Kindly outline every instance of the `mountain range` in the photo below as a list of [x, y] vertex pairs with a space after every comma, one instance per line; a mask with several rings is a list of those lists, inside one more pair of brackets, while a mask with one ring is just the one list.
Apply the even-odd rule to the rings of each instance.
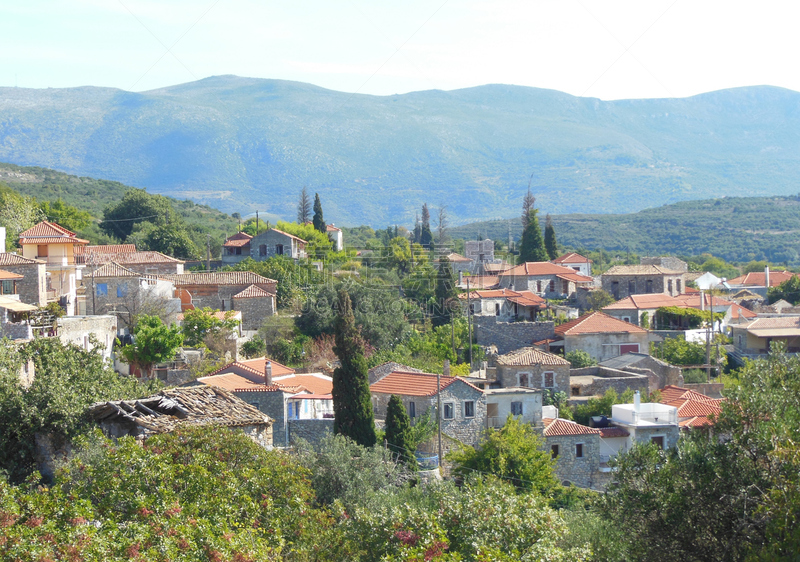
[[539, 208], [548, 213], [625, 213], [679, 201], [729, 196], [796, 194], [800, 157], [800, 92], [765, 86], [729, 89], [686, 98], [606, 101], [528, 87], [490, 85], [452, 91], [426, 91], [390, 96], [351, 94], [288, 81], [221, 76], [141, 93], [95, 87], [52, 89], [0, 88], [0, 161], [53, 168], [73, 174], [104, 178], [245, 215], [259, 209], [266, 218], [294, 218], [300, 188], [320, 193], [327, 221], [339, 224], [411, 224], [422, 203], [447, 207], [452, 224], [516, 216], [529, 181]]

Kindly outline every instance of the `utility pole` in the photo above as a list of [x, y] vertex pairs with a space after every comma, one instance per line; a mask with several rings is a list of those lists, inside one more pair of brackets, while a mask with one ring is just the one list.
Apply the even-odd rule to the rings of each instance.
[[467, 294], [468, 308], [467, 312], [468, 320], [468, 334], [469, 342], [468, 340], [469, 350], [470, 372], [471, 374], [473, 367], [473, 362], [472, 339], [472, 315], [471, 302], [470, 281], [467, 277]]
[[257, 209], [256, 214], [256, 235], [260, 234], [259, 233], [259, 214], [258, 216], [259, 211]]
[[[442, 417], [441, 404], [441, 396], [440, 392], [441, 388], [441, 378], [439, 373], [437, 371], [437, 422], [438, 444], [438, 460], [441, 474], [442, 458], [443, 453], [442, 450], [442, 438], [441, 421]], [[449, 374], [450, 367], [449, 360], [445, 359], [443, 365], [443, 371]]]

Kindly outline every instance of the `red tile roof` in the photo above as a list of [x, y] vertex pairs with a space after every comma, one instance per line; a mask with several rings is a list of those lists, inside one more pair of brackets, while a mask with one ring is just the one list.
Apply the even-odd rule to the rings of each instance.
[[[501, 276], [537, 276], [556, 275], [560, 274], [565, 275], [576, 275], [575, 270], [548, 262], [528, 262], [516, 266], [499, 274]], [[586, 278], [590, 280], [591, 278]]]
[[570, 273], [557, 274], [556, 277], [564, 280], [573, 282], [578, 283], [593, 283], [593, 278], [578, 273], [574, 271]]
[[559, 418], [543, 418], [544, 428], [544, 433], [545, 437], [584, 435], [600, 435], [600, 430], [581, 425], [575, 422]]
[[579, 254], [575, 253], [569, 253], [561, 256], [551, 261], [556, 264], [571, 263], [593, 263], [591, 260]]
[[627, 437], [630, 435], [628, 431], [622, 427], [616, 426], [609, 426], [611, 427], [599, 428], [601, 437], [606, 438]]
[[261, 288], [255, 285], [251, 285], [246, 288], [232, 297], [240, 299], [245, 298], [257, 298], [274, 297], [277, 296], [273, 293], [268, 292]]
[[135, 252], [136, 250], [135, 244], [113, 244], [111, 245], [98, 245], [78, 246], [75, 250], [76, 255], [86, 254], [92, 252], [110, 254]]
[[223, 245], [225, 247], [241, 247], [245, 246], [249, 244], [252, 236], [244, 232], [239, 232], [228, 238]]
[[462, 293], [457, 296], [462, 300], [473, 299], [484, 299], [503, 298], [523, 306], [537, 306], [542, 307], [546, 306], [546, 301], [542, 298], [530, 291], [516, 291], [505, 289], [479, 290], [475, 291], [471, 290], [467, 293]]
[[[765, 287], [765, 272], [761, 271], [762, 272], [751, 272], [728, 281], [728, 285], [756, 286]], [[775, 287], [797, 275], [797, 274], [786, 271], [770, 271], [770, 287]]]
[[231, 271], [227, 272], [188, 273], [180, 274], [173, 274], [159, 275], [162, 277], [172, 280], [176, 286], [195, 285], [244, 285], [248, 286], [254, 284], [270, 284], [277, 283], [277, 281], [263, 277], [255, 273], [247, 271]]
[[708, 417], [718, 415], [721, 411], [721, 405], [722, 399], [714, 399], [692, 390], [673, 385], [669, 385], [660, 390], [661, 396], [660, 403], [676, 407], [678, 410], [677, 414], [679, 418], [690, 418], [689, 423], [679, 422], [681, 427], [697, 427], [713, 425], [713, 421]]
[[51, 244], [72, 244], [76, 245], [83, 244], [89, 244], [88, 240], [81, 239], [74, 237], [28, 237], [22, 238], [19, 239], [19, 245], [29, 245], [34, 244], [38, 245]]
[[450, 262], [457, 263], [465, 263], [473, 261], [455, 252], [452, 252], [446, 256]]
[[328, 232], [332, 232], [341, 231], [341, 229], [337, 227], [336, 228], [333, 224], [330, 224], [326, 225], [326, 231]]
[[523, 306], [545, 308], [547, 303], [545, 299], [542, 298], [530, 291], [520, 291], [518, 296], [510, 296], [507, 300], [518, 305]]
[[599, 333], [647, 333], [647, 330], [624, 321], [612, 317], [599, 311], [586, 314], [577, 319], [570, 321], [555, 328], [555, 333], [562, 336], [569, 335], [575, 335]]
[[570, 365], [569, 361], [559, 356], [530, 347], [525, 347], [497, 357], [496, 362], [501, 365], [514, 366], [539, 365]]
[[460, 287], [466, 287], [468, 279], [469, 281], [470, 290], [477, 289], [489, 289], [498, 285], [499, 283], [499, 277], [495, 275], [488, 275], [484, 276], [465, 276], [460, 283]]
[[27, 244], [54, 244], [58, 243], [67, 244], [89, 244], [88, 240], [77, 238], [74, 233], [56, 224], [47, 221], [43, 221], [20, 233], [19, 238], [20, 245]]
[[684, 428], [691, 428], [712, 426], [714, 423], [712, 420], [705, 416], [699, 417], [694, 417], [679, 421], [679, 427]]
[[662, 293], [656, 293], [654, 294], [646, 294], [632, 295], [626, 298], [622, 299], [603, 308], [603, 310], [626, 310], [635, 309], [639, 310], [646, 309], [654, 309], [667, 306], [679, 306], [681, 301], [669, 295]]
[[[113, 261], [102, 266], [94, 271], [93, 276], [95, 278], [141, 277], [142, 275], [131, 270]], [[92, 273], [87, 276], [92, 278]]]
[[[429, 373], [419, 373], [395, 371], [373, 383], [370, 387], [371, 393], [392, 394], [411, 396], [420, 396], [424, 397], [437, 395], [437, 375]], [[440, 389], [443, 390], [458, 381], [467, 385], [479, 392], [483, 392], [470, 383], [458, 377], [440, 375]]]
[[273, 385], [267, 387], [264, 383], [265, 358], [248, 360], [232, 363], [208, 376], [196, 379], [200, 382], [230, 390], [253, 391], [275, 391], [280, 390], [291, 393], [302, 392], [308, 392], [319, 395], [330, 394], [332, 390], [332, 379], [326, 375], [318, 374], [297, 374], [291, 369], [273, 361]]
[[125, 251], [114, 253], [107, 253], [100, 251], [104, 247], [100, 246], [98, 250], [83, 253], [83, 262], [90, 265], [99, 265], [113, 261], [122, 265], [131, 265], [161, 263], [178, 264], [186, 263], [181, 260], [166, 255], [156, 251]]
[[222, 373], [235, 372], [241, 374], [260, 376], [263, 380], [265, 366], [268, 360], [272, 362], [273, 377], [295, 373], [294, 369], [285, 366], [275, 361], [267, 359], [266, 357], [257, 358], [233, 362], [211, 373], [211, 375], [224, 374]]
[[5, 253], [0, 253], [0, 266], [10, 266], [34, 264], [45, 264], [45, 262], [40, 260], [30, 258], [26, 258], [20, 255], [8, 252], [3, 252]]

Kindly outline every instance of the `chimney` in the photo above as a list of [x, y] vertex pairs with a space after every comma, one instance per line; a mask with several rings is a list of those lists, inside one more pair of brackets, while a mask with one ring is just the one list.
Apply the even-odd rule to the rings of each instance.
[[639, 412], [641, 403], [640, 391], [637, 390], [634, 394], [634, 410], [635, 412]]
[[461, 285], [463, 284], [463, 271], [459, 271], [459, 278], [458, 282], [460, 286]]
[[265, 385], [268, 386], [272, 386], [272, 366], [271, 361], [266, 361], [265, 368]]
[[447, 359], [445, 359], [443, 365], [443, 375], [449, 377], [450, 375], [450, 361]]
[[765, 286], [767, 290], [769, 289], [770, 285], [770, 276], [769, 265], [765, 266]]

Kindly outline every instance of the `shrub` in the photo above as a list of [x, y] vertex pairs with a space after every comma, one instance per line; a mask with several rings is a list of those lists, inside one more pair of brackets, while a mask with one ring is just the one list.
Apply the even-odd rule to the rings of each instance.
[[580, 368], [592, 366], [597, 364], [596, 360], [587, 352], [582, 350], [574, 350], [565, 354], [565, 359], [570, 362], [572, 368]]

